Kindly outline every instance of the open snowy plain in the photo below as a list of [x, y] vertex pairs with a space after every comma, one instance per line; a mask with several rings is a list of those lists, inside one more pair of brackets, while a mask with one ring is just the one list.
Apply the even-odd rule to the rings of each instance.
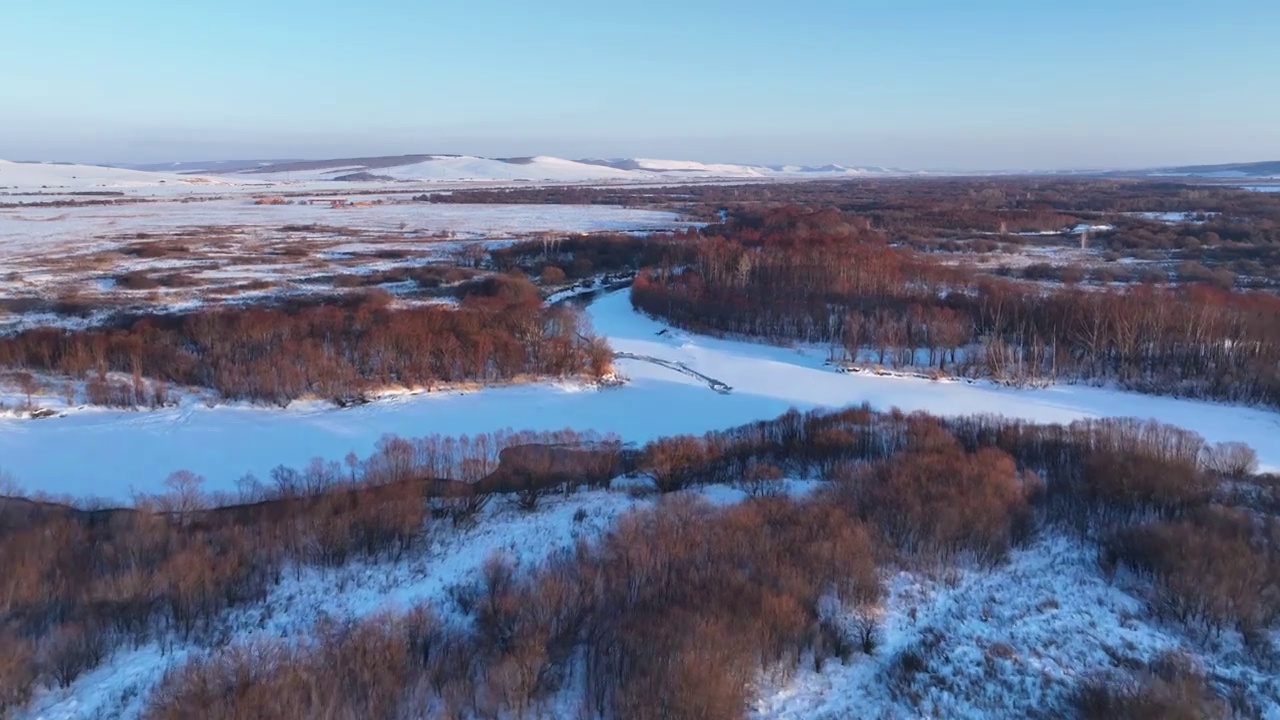
[[[0, 299], [32, 305], [57, 300], [110, 310], [125, 304], [161, 308], [323, 291], [339, 277], [354, 279], [373, 272], [415, 268], [545, 233], [653, 232], [689, 226], [671, 212], [606, 206], [432, 204], [395, 196], [373, 196], [377, 204], [348, 209], [332, 209], [327, 202], [263, 205], [244, 195], [188, 202], [170, 200], [127, 204], [42, 207], [0, 205]], [[7, 314], [0, 305], [0, 327], [33, 320]]]

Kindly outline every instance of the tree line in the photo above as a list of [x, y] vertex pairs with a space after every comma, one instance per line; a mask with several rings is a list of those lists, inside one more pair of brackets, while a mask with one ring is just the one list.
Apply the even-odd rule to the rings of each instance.
[[1213, 226], [1201, 232], [1189, 227], [1165, 228], [1133, 218], [1116, 236], [1115, 248], [1183, 247], [1177, 236], [1218, 232], [1223, 240], [1257, 246], [1274, 244], [1275, 229], [1280, 222], [1280, 198], [1235, 187], [1148, 180], [1012, 176], [999, 178], [906, 178], [737, 185], [731, 184], [678, 185], [656, 188], [524, 188], [497, 190], [465, 190], [421, 196], [415, 199], [444, 203], [594, 204], [673, 209], [703, 221], [716, 222], [721, 211], [740, 212], [787, 206], [829, 207], [864, 217], [893, 242], [925, 247], [938, 238], [955, 238], [978, 233], [1009, 236], [1021, 232], [1058, 231], [1083, 222], [1114, 221], [1122, 214], [1147, 212], [1194, 213], [1231, 228], [1225, 232]]
[[714, 231], [723, 233], [702, 243], [692, 264], [652, 267], [638, 276], [630, 294], [634, 307], [678, 326], [704, 332], [750, 335], [776, 342], [825, 343], [845, 359], [899, 367], [932, 367], [939, 371], [1015, 382], [1109, 380], [1139, 391], [1280, 405], [1280, 300], [1270, 293], [1226, 291], [1200, 285], [1169, 287], [1144, 286], [1123, 291], [1063, 287], [1054, 289], [997, 279], [935, 262], [929, 256], [890, 246], [881, 235], [838, 212], [783, 208], [731, 220]]
[[607, 273], [634, 273], [646, 266], [665, 263], [680, 264], [692, 257], [692, 248], [699, 236], [697, 230], [691, 230], [668, 234], [626, 235], [604, 234], [562, 236], [548, 233], [539, 239], [523, 241], [490, 249], [489, 258], [494, 269], [504, 272], [519, 271], [550, 284], [572, 280], [580, 280]]
[[394, 306], [386, 295], [374, 293], [316, 303], [286, 303], [277, 307], [228, 307], [184, 313], [126, 318], [113, 326], [85, 329], [37, 328], [0, 338], [0, 366], [63, 374], [90, 381], [89, 401], [117, 405], [163, 404], [171, 385], [213, 389], [223, 398], [282, 404], [308, 396], [344, 402], [356, 401], [365, 393], [390, 386], [431, 387], [447, 383], [511, 381], [522, 377], [602, 376], [610, 372], [612, 355], [607, 343], [587, 330], [577, 309], [544, 306], [538, 289], [523, 278], [496, 274], [474, 284], [457, 306], [440, 305]]

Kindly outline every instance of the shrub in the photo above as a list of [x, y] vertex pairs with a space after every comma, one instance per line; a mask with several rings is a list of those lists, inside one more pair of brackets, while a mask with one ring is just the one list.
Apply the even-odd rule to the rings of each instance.
[[544, 267], [540, 275], [541, 282], [545, 285], [557, 285], [565, 282], [566, 276], [564, 271], [560, 268], [552, 265], [549, 265]]
[[1154, 511], [1166, 514], [1176, 513], [1206, 502], [1213, 485], [1194, 461], [1151, 456], [1144, 453], [1118, 450], [1097, 450], [1089, 456], [1083, 469], [1080, 489], [1081, 499], [1103, 512], [1127, 514], [1143, 511]]
[[1274, 537], [1259, 536], [1254, 521], [1246, 511], [1203, 510], [1190, 519], [1174, 522], [1156, 522], [1115, 530], [1104, 541], [1104, 565], [1121, 564], [1152, 578], [1155, 584], [1153, 607], [1161, 616], [1217, 634], [1227, 627], [1235, 627], [1245, 633], [1272, 625], [1280, 615], [1280, 551]]
[[126, 273], [115, 278], [116, 285], [129, 290], [149, 290], [159, 288], [161, 283], [140, 270], [134, 270]]
[[1202, 454], [1204, 464], [1207, 469], [1220, 475], [1231, 478], [1242, 478], [1255, 474], [1258, 468], [1258, 460], [1256, 451], [1245, 443], [1237, 442], [1225, 442], [1206, 447]]
[[650, 476], [658, 490], [665, 493], [684, 489], [698, 481], [706, 471], [705, 466], [711, 457], [709, 449], [702, 439], [689, 435], [658, 439], [649, 443], [643, 449], [640, 460], [640, 467]]
[[1185, 656], [1175, 653], [1167, 653], [1154, 660], [1138, 673], [1126, 676], [1100, 676], [1085, 682], [1077, 691], [1072, 699], [1074, 709], [1081, 720], [1226, 720], [1233, 716], [1230, 706], [1212, 692], [1200, 670]]
[[1009, 454], [989, 447], [967, 454], [950, 435], [939, 433], [884, 462], [854, 468], [840, 483], [848, 505], [863, 518], [880, 528], [891, 543], [904, 552], [945, 555], [968, 550], [987, 560], [999, 559], [1030, 527], [1029, 485], [1025, 484]]
[[740, 489], [751, 498], [773, 497], [782, 494], [784, 488], [782, 482], [784, 475], [783, 471], [775, 465], [757, 462], [751, 464], [743, 474], [742, 480], [738, 484]]

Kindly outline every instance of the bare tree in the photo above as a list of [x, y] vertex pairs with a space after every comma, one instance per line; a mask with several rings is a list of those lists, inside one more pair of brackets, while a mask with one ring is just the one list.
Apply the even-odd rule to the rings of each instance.
[[180, 521], [185, 523], [189, 514], [205, 507], [205, 498], [203, 494], [203, 486], [206, 478], [184, 469], [172, 473], [164, 480], [164, 485], [167, 490], [162, 501], [162, 507], [166, 510], [177, 514]]
[[21, 487], [16, 478], [12, 473], [0, 466], [0, 496], [17, 496], [21, 494]]
[[1246, 477], [1256, 473], [1258, 466], [1258, 459], [1256, 451], [1247, 444], [1240, 442], [1223, 442], [1210, 446], [1206, 446], [1202, 453], [1203, 461], [1207, 469], [1227, 477], [1236, 478]]

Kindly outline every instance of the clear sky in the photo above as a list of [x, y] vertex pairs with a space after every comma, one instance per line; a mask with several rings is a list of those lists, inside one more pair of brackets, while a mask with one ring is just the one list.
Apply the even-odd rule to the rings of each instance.
[[1280, 159], [1280, 0], [541, 0], [359, 0], [0, 0], [0, 158], [115, 162], [341, 156], [422, 152], [583, 157], [667, 157], [727, 162], [816, 163], [959, 169], [1139, 166]]

